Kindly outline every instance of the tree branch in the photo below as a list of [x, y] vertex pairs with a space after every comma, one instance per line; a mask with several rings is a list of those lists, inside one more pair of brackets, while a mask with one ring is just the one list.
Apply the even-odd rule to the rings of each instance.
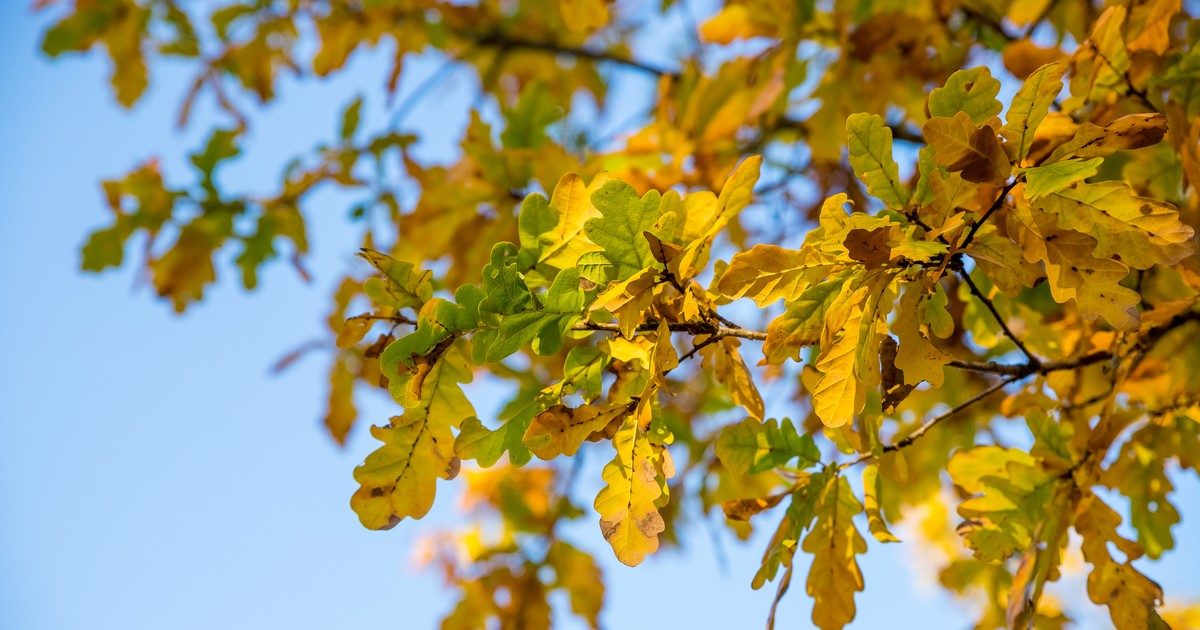
[[[905, 125], [888, 123], [887, 127], [892, 133], [894, 140], [915, 144], [924, 144], [925, 140], [920, 132], [913, 130]], [[785, 118], [775, 123], [774, 131], [788, 130], [797, 132], [801, 137], [806, 138], [812, 133], [808, 121]]]
[[364, 313], [349, 317], [348, 316], [347, 321], [352, 320], [383, 321], [392, 322], [398, 324], [402, 324], [417, 325], [416, 321], [410, 318], [400, 314], [390, 315], [386, 315], [371, 313]]
[[1020, 374], [1027, 368], [1027, 364], [1003, 364], [992, 361], [982, 362], [977, 362], [952, 359], [946, 365], [953, 368], [982, 373], [1005, 375], [1011, 375]]
[[930, 419], [908, 435], [895, 443], [884, 447], [883, 452], [893, 452], [907, 447], [923, 436], [935, 426], [981, 401], [1010, 384], [1014, 383], [1029, 375], [1014, 375], [1000, 381], [970, 397], [949, 410]]
[[[1112, 351], [1096, 350], [1086, 354], [1058, 360], [1006, 364], [989, 361], [984, 362], [952, 359], [946, 365], [954, 368], [977, 372], [1020, 377], [1076, 369], [1111, 360], [1114, 355]], [[694, 335], [709, 335], [715, 337], [733, 337], [756, 341], [765, 341], [768, 333], [734, 326], [718, 326], [708, 322], [672, 322], [667, 325], [672, 332], [682, 332]], [[1185, 323], [1200, 320], [1200, 312], [1188, 311], [1178, 314], [1163, 324], [1150, 329], [1136, 346], [1146, 352], [1166, 334]], [[577, 331], [621, 333], [620, 326], [614, 323], [581, 322], [572, 328]], [[639, 332], [653, 332], [658, 330], [659, 322], [651, 321], [640, 324], [635, 330]]]
[[965, 17], [969, 20], [987, 28], [1002, 38], [1010, 42], [1016, 41], [1020, 37], [1007, 31], [1001, 20], [995, 18], [969, 6], [962, 6], [960, 9]]
[[[1035, 374], [1046, 374], [1051, 372], [1075, 369], [1112, 359], [1115, 355], [1110, 351], [1095, 351], [1073, 358], [1046, 362], [1039, 364], [1005, 365], [992, 363], [980, 364], [957, 362], [962, 368], [1010, 374], [1009, 376], [976, 394], [949, 410], [930, 419], [904, 438], [882, 449], [883, 453], [895, 452], [911, 445], [934, 427], [1007, 386]], [[1200, 312], [1186, 311], [1176, 315], [1166, 322], [1149, 330], [1135, 346], [1146, 353], [1169, 332], [1189, 322], [1200, 321]], [[876, 458], [874, 453], [864, 453], [855, 459], [838, 466], [841, 470]]]
[[719, 341], [725, 336], [720, 333], [718, 333], [708, 337], [703, 341], [694, 345], [688, 352], [680, 356], [678, 360], [681, 363], [693, 357], [701, 350], [705, 347]]
[[[881, 452], [886, 453], [898, 451], [909, 446], [926, 434], [934, 427], [979, 402], [1008, 385], [1018, 381], [1033, 373], [1029, 372], [1025, 374], [1015, 374], [992, 385], [960, 403], [949, 410], [930, 419], [904, 438], [883, 448]], [[839, 469], [847, 468], [876, 458], [874, 453], [864, 453], [855, 459], [839, 465]]]
[[614, 63], [658, 77], [667, 76], [678, 76], [679, 72], [605, 51], [601, 51], [549, 41], [527, 39], [510, 34], [496, 32], [473, 36], [469, 33], [461, 32], [457, 35], [472, 40], [480, 46], [489, 46], [504, 50], [528, 50], [545, 52], [558, 55], [564, 55], [593, 61]]
[[[734, 337], [751, 340], [762, 341], [766, 339], [766, 333], [738, 327], [719, 326], [704, 322], [673, 322], [668, 324], [668, 328], [673, 332], [684, 332], [694, 335], [710, 335], [724, 337]], [[583, 322], [574, 326], [572, 330], [581, 331], [610, 332], [621, 332], [619, 325], [614, 323], [605, 323]], [[639, 332], [652, 332], [658, 330], [659, 322], [651, 321], [639, 325], [635, 330]]]

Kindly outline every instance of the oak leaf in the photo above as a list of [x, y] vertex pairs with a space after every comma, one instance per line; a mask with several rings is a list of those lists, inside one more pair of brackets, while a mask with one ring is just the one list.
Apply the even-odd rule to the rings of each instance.
[[618, 560], [629, 566], [636, 566], [649, 554], [657, 550], [659, 545], [658, 537], [666, 528], [656, 503], [663, 494], [659, 479], [664, 476], [662, 448], [651, 443], [650, 437], [642, 427], [648, 423], [651, 411], [649, 403], [642, 402], [635, 413], [629, 414], [612, 440], [617, 454], [604, 468], [602, 474], [605, 484], [595, 499], [594, 506], [600, 517], [601, 532], [612, 547]]
[[922, 129], [929, 145], [933, 147], [937, 163], [951, 172], [960, 173], [965, 181], [979, 183], [1000, 183], [1008, 177], [1011, 171], [1009, 159], [993, 128], [986, 124], [977, 127], [966, 113], [960, 112], [951, 117], [937, 117], [929, 119]]
[[806, 590], [814, 600], [812, 615], [813, 623], [822, 630], [841, 629], [855, 617], [854, 593], [864, 589], [863, 576], [855, 556], [866, 552], [866, 542], [856, 529], [852, 518], [864, 510], [854, 495], [847, 480], [839, 475], [832, 475], [826, 483], [815, 506], [816, 519], [812, 529], [804, 539], [802, 549], [814, 555], [806, 583]]
[[890, 208], [903, 208], [908, 204], [909, 193], [902, 184], [898, 172], [898, 167], [892, 155], [892, 133], [878, 115], [854, 114], [847, 119], [846, 128], [850, 163], [858, 177], [866, 184], [869, 193], [882, 201]]

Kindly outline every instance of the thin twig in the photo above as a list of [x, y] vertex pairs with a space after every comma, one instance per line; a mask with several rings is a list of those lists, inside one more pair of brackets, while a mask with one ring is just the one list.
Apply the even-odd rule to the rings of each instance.
[[978, 362], [953, 359], [946, 363], [947, 366], [968, 371], [1004, 375], [1010, 375], [1023, 373], [1029, 367], [1025, 364], [1002, 364], [994, 361]]
[[[930, 419], [904, 438], [882, 449], [883, 453], [898, 451], [909, 446], [922, 437], [934, 427], [984, 399], [1007, 386], [1028, 376], [1035, 372], [1031, 371], [1025, 374], [1016, 374], [1000, 381], [970, 397], [949, 410]], [[865, 453], [854, 460], [841, 464], [839, 468], [847, 468], [876, 458], [874, 453]]]
[[683, 355], [678, 358], [680, 362], [686, 361], [698, 353], [702, 349], [707, 346], [718, 341], [724, 337], [719, 333], [709, 337], [693, 346], [693, 348]]
[[1036, 368], [1041, 365], [1041, 360], [1029, 350], [1016, 334], [1011, 330], [1004, 318], [998, 311], [993, 302], [983, 294], [967, 272], [960, 265], [956, 265], [954, 269], [967, 286], [972, 295], [976, 297], [989, 311], [1003, 332], [1027, 358], [1027, 364]]
[[402, 324], [416, 325], [417, 322], [408, 317], [399, 314], [393, 315], [386, 315], [370, 313], [365, 313], [349, 317], [348, 316], [347, 321], [352, 320], [383, 321], [387, 321]]
[[1018, 36], [1008, 32], [1001, 21], [969, 6], [962, 6], [960, 9], [964, 15], [970, 20], [987, 28], [1006, 40], [1012, 42], [1017, 40]]
[[[678, 72], [612, 53], [547, 41], [525, 39], [508, 34], [496, 33], [489, 33], [474, 38], [475, 43], [484, 46], [492, 46], [500, 49], [540, 51], [596, 61], [613, 63], [659, 77], [666, 76], [677, 76]], [[461, 36], [470, 37], [467, 33], [456, 33]]]
[[458, 55], [447, 57], [436, 70], [422, 82], [416, 86], [412, 90], [397, 107], [389, 123], [389, 129], [396, 132], [400, 130], [403, 122], [420, 101], [433, 93], [436, 86], [452, 74], [460, 60]]
[[[724, 337], [736, 337], [750, 340], [761, 341], [766, 339], [767, 333], [738, 327], [718, 326], [705, 322], [672, 322], [667, 324], [669, 329], [673, 332], [684, 332], [695, 335], [703, 334]], [[572, 330], [581, 331], [612, 332], [621, 332], [620, 325], [613, 323], [606, 323], [584, 322], [574, 326]], [[639, 332], [652, 332], [657, 331], [660, 323], [656, 321], [651, 321], [639, 325], [635, 330]]]
[[960, 250], [965, 250], [975, 237], [976, 234], [993, 214], [1000, 209], [1004, 205], [1004, 201], [1015, 186], [1019, 180], [1015, 179], [1011, 182], [1006, 184], [1000, 193], [992, 204], [980, 219], [973, 223], [964, 240], [958, 248]]
[[[927, 421], [906, 437], [881, 449], [885, 453], [898, 451], [909, 446], [934, 427], [967, 408], [1009, 385], [1035, 374], [1046, 374], [1050, 372], [1075, 369], [1112, 359], [1114, 355], [1109, 351], [1096, 351], [1075, 358], [1045, 362], [1038, 365], [1029, 364], [1013, 366], [1002, 366], [994, 363], [996, 368], [1016, 369], [1011, 375], [960, 403], [953, 408]], [[1200, 321], [1200, 312], [1188, 311], [1176, 315], [1166, 322], [1149, 330], [1136, 345], [1146, 353], [1166, 335], [1173, 330], [1189, 322]], [[874, 459], [876, 454], [864, 453], [855, 459], [838, 466], [844, 469]]]

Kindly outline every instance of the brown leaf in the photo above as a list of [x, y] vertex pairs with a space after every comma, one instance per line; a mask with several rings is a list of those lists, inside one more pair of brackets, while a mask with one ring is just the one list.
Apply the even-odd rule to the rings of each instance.
[[891, 227], [881, 227], [870, 230], [858, 228], [849, 231], [843, 242], [851, 258], [861, 262], [868, 268], [875, 268], [882, 267], [891, 260], [891, 248], [889, 244]]
[[1131, 150], [1153, 145], [1161, 141], [1168, 130], [1166, 117], [1158, 113], [1140, 113], [1123, 116], [1101, 126], [1086, 122], [1080, 125], [1073, 138], [1056, 148], [1045, 162], [1050, 163], [1073, 156], [1083, 158], [1105, 157], [1121, 150]]
[[674, 244], [664, 242], [650, 231], [644, 231], [643, 235], [649, 243], [652, 256], [660, 263], [666, 267], [680, 255], [682, 248]]
[[952, 172], [960, 172], [964, 180], [976, 183], [998, 183], [1004, 181], [1011, 172], [1011, 164], [996, 133], [989, 123], [977, 127], [966, 113], [960, 111], [953, 118], [935, 117], [928, 120], [923, 127], [923, 132], [930, 146], [934, 149], [936, 162]]
[[884, 412], [890, 412], [910, 394], [915, 389], [915, 385], [906, 385], [903, 371], [897, 367], [895, 363], [898, 351], [898, 344], [895, 338], [889, 335], [883, 338], [880, 348], [881, 377], [880, 388], [883, 395], [881, 403]]
[[753, 516], [763, 511], [774, 507], [779, 504], [784, 497], [789, 495], [785, 492], [763, 497], [727, 500], [722, 507], [727, 519], [738, 521], [747, 521]]
[[1002, 55], [1004, 66], [1019, 79], [1026, 79], [1035, 71], [1045, 65], [1053, 62], [1065, 59], [1064, 53], [1058, 47], [1042, 47], [1027, 39], [1021, 39], [1006, 46]]

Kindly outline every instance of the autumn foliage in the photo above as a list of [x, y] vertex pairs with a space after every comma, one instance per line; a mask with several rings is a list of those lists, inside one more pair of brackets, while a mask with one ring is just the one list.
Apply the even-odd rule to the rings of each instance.
[[[620, 562], [635, 566], [700, 525], [695, 515], [721, 512], [731, 533], [745, 539], [755, 527], [773, 531], [750, 586], [785, 594], [799, 563], [815, 626], [838, 629], [855, 619], [855, 596], [870, 582], [857, 563], [870, 544], [897, 542], [896, 522], [935, 558], [946, 590], [978, 597], [978, 627], [1059, 627], [1083, 604], [1042, 594], [1065, 570], [1065, 555], [1082, 553], [1088, 597], [1120, 628], [1194, 627], [1197, 611], [1164, 606], [1164, 590], [1132, 563], [1173, 549], [1172, 476], [1200, 465], [1200, 266], [1195, 231], [1200, 215], [1200, 24], [1175, 0], [1100, 3], [1081, 0], [842, 2], [735, 0], [695, 7], [581, 0], [287, 0], [225, 1], [203, 14], [175, 0], [76, 0], [49, 4], [44, 52], [101, 51], [111, 59], [113, 90], [122, 105], [136, 104], [159, 57], [183, 58], [195, 73], [179, 114], [186, 125], [195, 102], [212, 103], [228, 118], [192, 156], [192, 182], [149, 161], [102, 185], [112, 217], [83, 245], [83, 269], [119, 267], [134, 250], [160, 296], [182, 312], [218, 278], [220, 254], [232, 252], [244, 287], [254, 289], [261, 266], [282, 255], [304, 273], [307, 200], [320, 187], [336, 187], [360, 194], [361, 263], [336, 285], [328, 318], [331, 365], [325, 425], [336, 442], [368, 428], [379, 444], [352, 473], [360, 487], [348, 501], [365, 527], [384, 530], [427, 514], [450, 479], [460, 484], [471, 514], [498, 527], [449, 532], [434, 543], [434, 562], [460, 594], [443, 627], [541, 628], [550, 624], [550, 591], [565, 590], [573, 612], [595, 627], [605, 598], [595, 559], [562, 536], [563, 521], [591, 519]], [[433, 85], [396, 98], [393, 123], [374, 131], [361, 124], [362, 97], [348, 101], [333, 140], [289, 164], [268, 196], [225, 189], [214, 172], [241, 151], [255, 102], [271, 102], [285, 77], [339, 74], [356, 51], [375, 45], [395, 53], [376, 99], [392, 99], [416, 54], [439, 52], [444, 73], [464, 73], [480, 90], [455, 162], [434, 165], [413, 156], [423, 132], [405, 127], [404, 116]], [[508, 396], [494, 417], [479, 414], [463, 387], [475, 379], [504, 384]], [[396, 415], [359, 421], [353, 394], [368, 387], [390, 391]], [[625, 95], [640, 90], [646, 108], [631, 112]]]

